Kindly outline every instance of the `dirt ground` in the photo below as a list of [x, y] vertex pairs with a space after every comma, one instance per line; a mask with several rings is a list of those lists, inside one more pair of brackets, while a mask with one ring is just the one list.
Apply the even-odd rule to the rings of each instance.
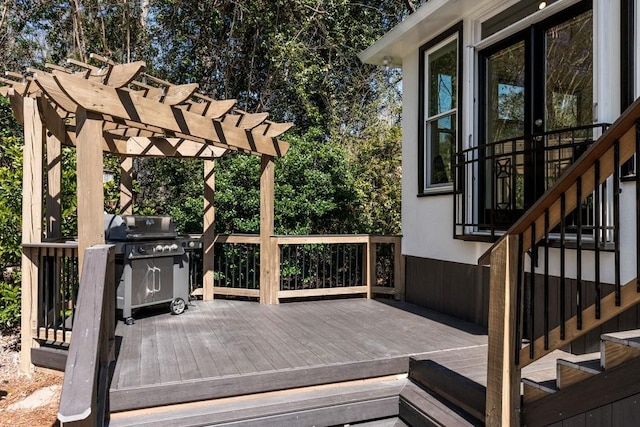
[[[62, 384], [62, 376], [49, 373], [38, 372], [28, 375], [21, 373], [19, 369], [19, 360], [18, 356], [19, 336], [15, 334], [7, 335], [3, 333], [0, 337], [0, 426], [32, 427], [37, 426], [57, 426], [57, 413], [60, 388]], [[8, 406], [22, 401], [36, 391], [49, 386], [58, 386], [55, 396], [48, 404], [31, 409], [23, 409], [11, 410]]]

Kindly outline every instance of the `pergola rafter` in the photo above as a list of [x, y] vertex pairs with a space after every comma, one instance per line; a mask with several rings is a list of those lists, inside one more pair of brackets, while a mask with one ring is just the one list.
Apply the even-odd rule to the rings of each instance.
[[[23, 205], [23, 244], [37, 243], [43, 239], [60, 239], [61, 207], [61, 146], [74, 146], [77, 154], [78, 243], [79, 263], [83, 262], [84, 250], [90, 246], [104, 243], [103, 152], [120, 156], [120, 206], [123, 213], [132, 213], [133, 199], [133, 157], [166, 157], [204, 159], [203, 299], [213, 299], [213, 260], [215, 211], [213, 202], [215, 191], [215, 159], [235, 151], [261, 156], [260, 201], [261, 281], [260, 302], [277, 303], [277, 285], [271, 278], [276, 268], [272, 263], [278, 246], [273, 243], [274, 222], [274, 158], [285, 155], [290, 145], [277, 138], [293, 124], [269, 122], [267, 113], [251, 113], [235, 108], [236, 100], [217, 100], [197, 92], [198, 84], [176, 85], [145, 73], [145, 63], [118, 64], [98, 55], [92, 55], [98, 66], [69, 59], [65, 67], [46, 63], [47, 71], [28, 69], [26, 75], [8, 71], [0, 80], [0, 95], [9, 98], [14, 114], [25, 130]], [[29, 255], [22, 256], [23, 285], [33, 286], [37, 267]], [[37, 290], [23, 287], [23, 313], [35, 313]], [[22, 340], [24, 349], [32, 346], [33, 316], [23, 315]], [[30, 356], [23, 358], [23, 367], [30, 366]], [[46, 169], [47, 195], [43, 194]]]

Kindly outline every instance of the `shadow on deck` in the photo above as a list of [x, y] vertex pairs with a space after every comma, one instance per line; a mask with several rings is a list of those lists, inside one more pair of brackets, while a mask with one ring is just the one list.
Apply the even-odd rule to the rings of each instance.
[[405, 303], [359, 299], [340, 299], [327, 301], [296, 302], [278, 305], [261, 305], [251, 302], [224, 300], [209, 302], [196, 302], [183, 314], [178, 316], [162, 313], [138, 319], [135, 325], [127, 326], [120, 322], [115, 332], [121, 342], [110, 390], [110, 405], [113, 412], [199, 401], [408, 373], [410, 355], [439, 360], [453, 359], [468, 376], [484, 384], [486, 373], [486, 331], [476, 325]]

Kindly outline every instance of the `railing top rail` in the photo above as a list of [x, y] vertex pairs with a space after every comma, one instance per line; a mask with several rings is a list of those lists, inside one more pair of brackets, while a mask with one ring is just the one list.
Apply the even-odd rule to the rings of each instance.
[[63, 249], [76, 248], [77, 250], [78, 245], [78, 241], [53, 241], [49, 242], [45, 241], [44, 242], [30, 243], [23, 243], [22, 246], [24, 248], [59, 248]]
[[[352, 243], [364, 243], [368, 242], [377, 243], [394, 243], [403, 236], [399, 235], [358, 234], [357, 234], [314, 234], [310, 235], [272, 235], [271, 237], [276, 239], [277, 244], [311, 244]], [[215, 243], [260, 243], [260, 236], [252, 234], [217, 234], [214, 239]]]
[[481, 144], [460, 151], [461, 154], [476, 151], [479, 149], [486, 148], [493, 146], [506, 144], [514, 141], [518, 141], [532, 138], [550, 136], [560, 134], [565, 134], [574, 133], [586, 130], [600, 129], [604, 131], [611, 124], [607, 123], [596, 123], [592, 124], [569, 128], [565, 128], [549, 131], [537, 133], [520, 135], [513, 137]]
[[395, 235], [381, 235], [359, 234], [330, 234], [325, 235], [281, 235], [273, 236], [276, 240], [278, 244], [326, 244], [349, 243], [365, 243], [369, 242], [376, 243], [393, 243], [402, 237], [401, 236]]
[[[520, 217], [507, 231], [504, 236], [496, 242], [477, 260], [479, 265], [488, 265], [490, 261], [490, 254], [497, 245], [509, 235], [518, 235], [526, 231], [534, 222], [538, 221], [551, 206], [559, 199], [561, 195], [569, 190], [581, 176], [588, 172], [598, 159], [602, 158], [614, 145], [616, 141], [620, 140], [635, 124], [640, 118], [640, 98], [638, 98], [603, 134], [594, 144], [590, 146], [580, 158], [568, 168], [549, 190]], [[635, 129], [633, 131], [635, 138]]]
[[86, 419], [91, 413], [96, 392], [96, 385], [99, 363], [102, 316], [106, 315], [103, 311], [106, 289], [109, 285], [106, 280], [110, 254], [113, 249], [113, 245], [97, 245], [86, 249], [81, 281], [78, 297], [78, 308], [75, 319], [72, 338], [67, 358], [63, 387], [61, 392], [58, 418], [63, 424]]

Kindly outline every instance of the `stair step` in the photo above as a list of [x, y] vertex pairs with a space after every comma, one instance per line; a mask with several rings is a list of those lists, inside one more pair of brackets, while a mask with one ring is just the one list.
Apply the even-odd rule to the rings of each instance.
[[390, 426], [396, 425], [399, 408], [399, 394], [408, 381], [404, 379], [373, 381], [356, 384], [322, 386], [230, 398], [117, 413], [111, 415], [109, 427], [140, 426], [158, 427], [179, 425], [184, 426], [216, 425], [267, 426], [279, 427], [306, 425], [336, 425], [362, 423], [371, 420], [388, 420]]
[[433, 392], [422, 388], [409, 380], [400, 393], [399, 408], [399, 418], [408, 425], [412, 427], [435, 426], [479, 426], [484, 424], [460, 409], [445, 401]]
[[523, 403], [530, 403], [548, 396], [549, 395], [554, 393], [558, 390], [556, 386], [556, 380], [555, 378], [544, 381], [536, 381], [529, 378], [522, 378], [523, 390]]
[[557, 364], [557, 387], [560, 389], [568, 387], [594, 375], [601, 373], [602, 369], [600, 365], [600, 357], [587, 360], [577, 361], [562, 359], [558, 359]]
[[433, 392], [449, 402], [456, 407], [460, 408], [478, 420], [484, 420], [485, 416], [486, 392], [485, 387], [432, 360], [422, 360], [411, 358], [409, 366], [409, 379], [419, 385], [423, 388]]
[[601, 337], [601, 366], [605, 369], [610, 369], [635, 358], [640, 357], [640, 330], [631, 330], [619, 332], [603, 334]]

